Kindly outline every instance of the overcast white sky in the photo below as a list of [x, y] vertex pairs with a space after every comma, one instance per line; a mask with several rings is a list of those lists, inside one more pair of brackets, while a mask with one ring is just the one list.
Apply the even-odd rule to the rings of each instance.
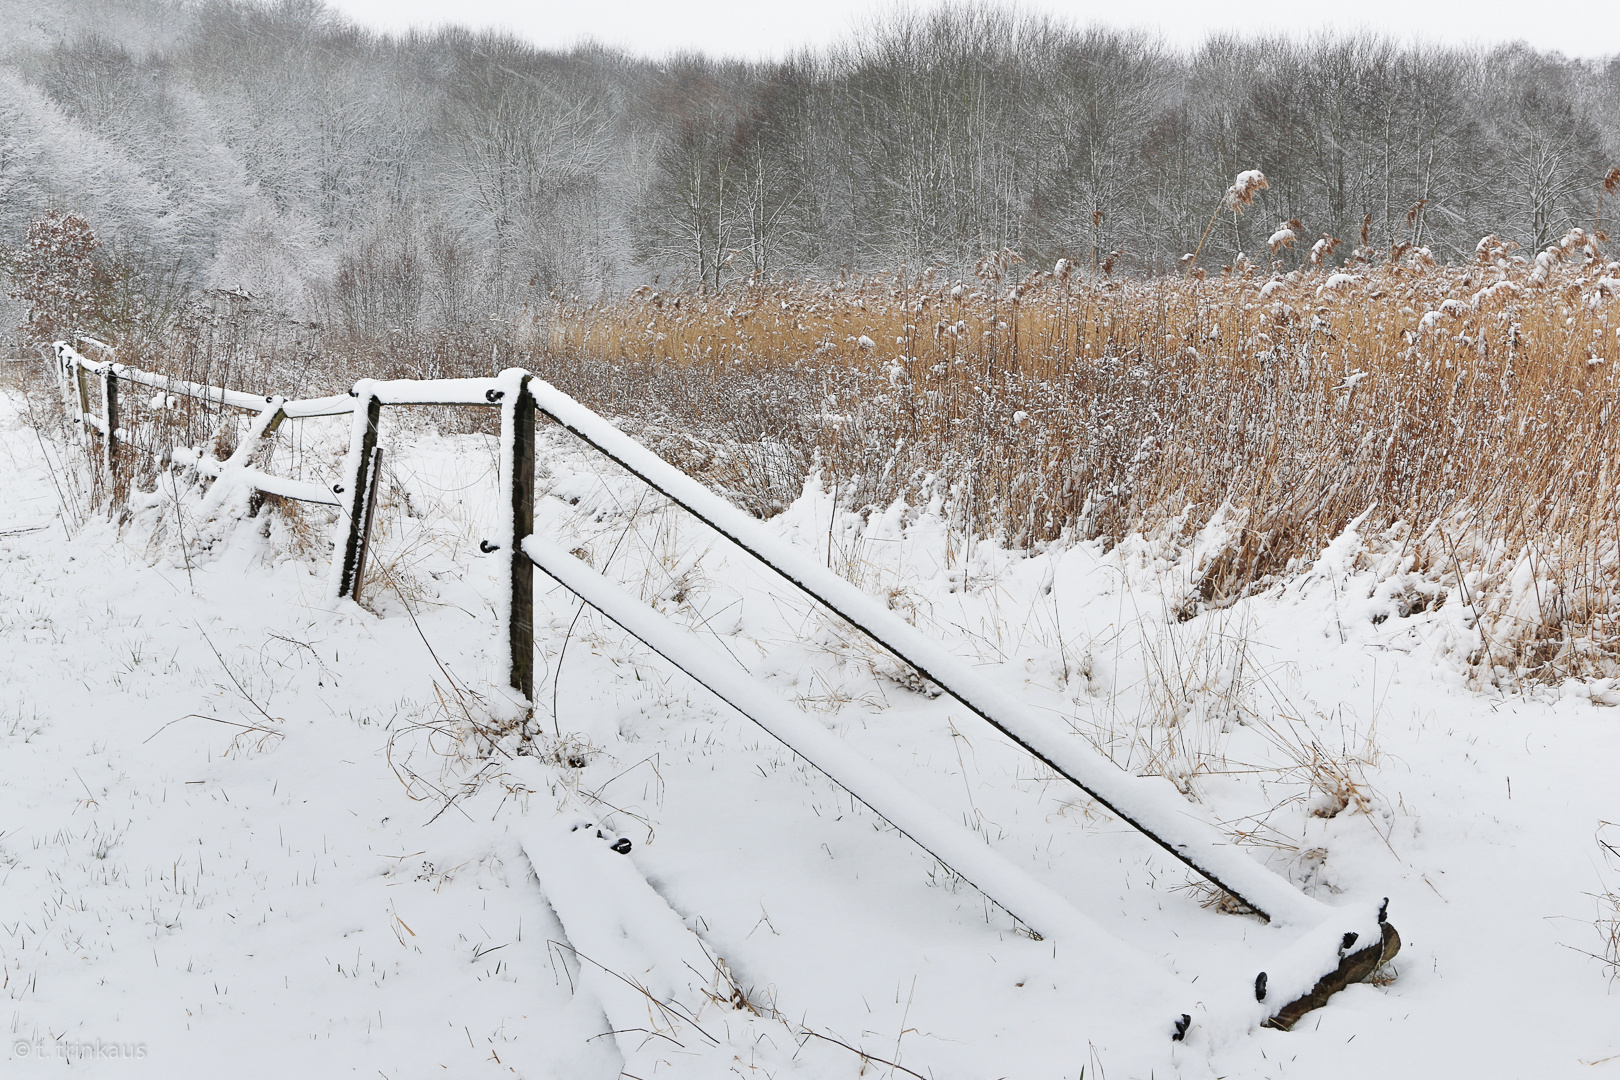
[[[360, 24], [391, 31], [450, 22], [477, 27], [504, 27], [545, 48], [566, 48], [587, 37], [652, 57], [684, 49], [751, 58], [781, 55], [805, 44], [821, 44], [846, 35], [862, 19], [884, 8], [883, 0], [755, 0], [568, 0], [328, 0]], [[1493, 43], [1517, 39], [1579, 57], [1620, 54], [1620, 2], [1613, 0], [1350, 0], [1148, 0], [1131, 4], [1090, 0], [1030, 0], [1024, 8], [1055, 13], [1081, 23], [1092, 22], [1157, 29], [1172, 44], [1189, 48], [1213, 30], [1308, 32], [1322, 28], [1379, 30], [1401, 37], [1451, 43]]]

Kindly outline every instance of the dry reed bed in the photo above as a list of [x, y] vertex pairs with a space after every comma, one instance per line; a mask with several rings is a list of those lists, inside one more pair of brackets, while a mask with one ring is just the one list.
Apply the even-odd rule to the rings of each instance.
[[1420, 254], [1334, 274], [1312, 268], [1276, 275], [1241, 267], [1218, 278], [1086, 283], [1043, 272], [1009, 287], [992, 264], [978, 286], [897, 275], [828, 285], [752, 285], [709, 296], [641, 294], [616, 304], [560, 311], [549, 328], [549, 353], [597, 374], [586, 397], [619, 412], [670, 414], [660, 422], [720, 436], [773, 440], [800, 466], [815, 462], [851, 508], [939, 496], [963, 528], [1031, 545], [1069, 533], [1113, 542], [1134, 531], [1170, 530], [1189, 537], [1226, 503], [1243, 523], [1226, 550], [1202, 566], [1185, 610], [1221, 604], [1299, 567], [1367, 510], [1363, 533], [1407, 556], [1409, 567], [1456, 586], [1482, 617], [1483, 645], [1469, 662], [1545, 678], [1616, 673], [1617, 545], [1616, 371], [1620, 264], [1605, 263], [1582, 235], [1574, 234], [1538, 260], [1519, 259], [1488, 239], [1473, 267], [1434, 267]]
[[[1531, 261], [1487, 237], [1473, 266], [1434, 267], [1421, 251], [1332, 273], [1308, 265], [1285, 273], [1241, 265], [1217, 277], [1083, 282], [1060, 267], [1013, 280], [1011, 253], [986, 260], [974, 284], [903, 273], [829, 283], [750, 283], [712, 294], [639, 293], [602, 306], [561, 306], [518, 327], [492, 325], [456, 336], [404, 334], [364, 342], [275, 321], [201, 320], [155, 344], [128, 343], [125, 360], [189, 378], [290, 395], [327, 393], [360, 377], [450, 377], [522, 363], [625, 425], [678, 464], [766, 516], [795, 496], [806, 472], [818, 468], [848, 509], [937, 501], [960, 531], [1030, 546], [1065, 535], [1114, 542], [1135, 531], [1187, 540], [1224, 506], [1241, 526], [1189, 584], [1183, 610], [1220, 605], [1299, 569], [1360, 514], [1371, 543], [1402, 555], [1400, 565], [1452, 586], [1480, 615], [1483, 646], [1467, 659], [1489, 676], [1505, 671], [1542, 678], [1620, 674], [1620, 522], [1617, 507], [1616, 361], [1620, 361], [1620, 264], [1605, 262], [1585, 236], [1576, 233]], [[185, 402], [147, 427], [150, 445], [229, 439], [234, 427]], [[448, 410], [436, 422], [461, 429], [488, 419]]]

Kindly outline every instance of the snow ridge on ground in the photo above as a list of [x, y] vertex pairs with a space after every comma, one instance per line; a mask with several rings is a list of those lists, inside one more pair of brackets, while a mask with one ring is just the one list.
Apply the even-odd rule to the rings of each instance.
[[[856, 582], [977, 669], [1131, 771], [1164, 773], [1253, 852], [1329, 906], [1389, 901], [1406, 945], [1387, 984], [1353, 986], [1290, 1033], [1257, 1030], [1172, 1044], [1131, 1010], [1133, 976], [1037, 940], [798, 758], [560, 589], [538, 591], [537, 754], [518, 757], [493, 618], [497, 563], [476, 548], [495, 518], [493, 439], [393, 429], [371, 610], [324, 600], [325, 562], [295, 552], [290, 529], [239, 518], [243, 500], [214, 498], [214, 520], [185, 480], [121, 525], [66, 513], [42, 443], [0, 395], [0, 989], [7, 997], [6, 1076], [72, 1060], [90, 1076], [283, 1075], [605, 1077], [635, 1075], [1041, 1077], [1470, 1075], [1620, 1077], [1620, 1028], [1599, 926], [1620, 871], [1598, 841], [1620, 816], [1611, 779], [1620, 728], [1604, 687], [1573, 685], [1518, 693], [1470, 686], [1458, 660], [1478, 637], [1456, 588], [1417, 579], [1378, 539], [1349, 532], [1297, 577], [1226, 608], [1179, 621], [1223, 518], [1191, 544], [1141, 537], [1112, 549], [1060, 543], [1032, 555], [948, 534], [938, 505], [845, 512], [816, 482], [768, 528]], [[1164, 970], [1192, 979], [1272, 954], [1279, 931], [1213, 908], [1181, 867], [966, 713], [627, 478], [548, 429], [537, 530], [707, 642]], [[1414, 589], [1447, 594], [1407, 615]], [[639, 1001], [647, 1033], [619, 1028]]]

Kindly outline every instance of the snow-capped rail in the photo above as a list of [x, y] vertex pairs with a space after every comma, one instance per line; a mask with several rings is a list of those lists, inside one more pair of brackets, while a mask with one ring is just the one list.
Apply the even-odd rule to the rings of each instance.
[[[173, 394], [249, 411], [261, 411], [269, 404], [279, 400], [286, 418], [296, 419], [347, 414], [354, 409], [354, 401], [351, 395], [336, 395], [315, 399], [293, 400], [244, 392], [137, 369], [111, 360], [96, 361], [86, 358], [66, 342], [57, 342], [53, 347], [65, 379], [79, 373], [80, 381], [70, 385], [70, 389], [89, 394], [82, 379], [84, 375], [141, 385]], [[95, 417], [93, 422], [99, 425], [102, 417]]]
[[[500, 380], [484, 378], [433, 380], [363, 380], [347, 393], [307, 399], [255, 394], [139, 369], [117, 362], [111, 345], [81, 334], [73, 342], [59, 341], [52, 345], [64, 407], [86, 432], [99, 436], [102, 460], [110, 470], [130, 440], [121, 422], [120, 385], [141, 385], [167, 396], [182, 397], [257, 414], [235, 452], [223, 462], [199, 448], [177, 447], [168, 459], [216, 480], [216, 489], [241, 484], [278, 497], [340, 507], [340, 515], [332, 580], [333, 595], [355, 597], [364, 572], [381, 450], [377, 447], [377, 427], [381, 405], [498, 405], [504, 391]], [[356, 421], [355, 447], [346, 460], [342, 482], [330, 486], [271, 474], [255, 466], [284, 420], [355, 415]], [[93, 360], [73, 346], [83, 344], [103, 353], [107, 359]]]
[[230, 484], [243, 483], [258, 491], [280, 497], [335, 506], [342, 505], [338, 493], [316, 483], [270, 474], [254, 466], [283, 420], [340, 415], [353, 411], [355, 401], [347, 395], [295, 401], [279, 396], [253, 394], [141, 370], [114, 361], [110, 347], [92, 338], [77, 339], [105, 351], [110, 359], [90, 360], [64, 341], [53, 344], [57, 374], [65, 408], [88, 431], [100, 436], [104, 464], [110, 469], [129, 440], [121, 421], [120, 388], [124, 382], [157, 390], [161, 396], [183, 397], [256, 413], [246, 437], [229, 457], [222, 461], [198, 448], [176, 447], [169, 460], [195, 468], [199, 474]]

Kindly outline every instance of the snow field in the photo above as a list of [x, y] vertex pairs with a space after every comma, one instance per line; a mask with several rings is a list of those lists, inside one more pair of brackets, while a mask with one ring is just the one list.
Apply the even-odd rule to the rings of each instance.
[[[846, 574], [993, 680], [1133, 770], [1166, 771], [1229, 830], [1328, 905], [1390, 901], [1406, 944], [1389, 985], [1352, 987], [1290, 1034], [1261, 1031], [1173, 1046], [1122, 1007], [1133, 977], [1021, 935], [1014, 923], [797, 758], [562, 591], [537, 589], [539, 759], [508, 760], [500, 649], [489, 614], [496, 566], [475, 547], [494, 521], [493, 439], [385, 432], [390, 473], [369, 612], [322, 600], [325, 565], [291, 557], [250, 523], [220, 522], [207, 551], [149, 544], [154, 517], [64, 531], [36, 442], [11, 411], [0, 420], [8, 456], [0, 560], [0, 950], [13, 1046], [141, 1045], [140, 1060], [83, 1059], [91, 1075], [184, 1075], [227, 1066], [240, 1074], [610, 1076], [649, 1047], [608, 1036], [611, 992], [591, 988], [592, 901], [608, 916], [645, 880], [763, 1015], [723, 1008], [688, 984], [696, 1024], [747, 1031], [776, 1076], [856, 1076], [863, 1062], [833, 1038], [927, 1076], [1366, 1075], [1602, 1076], [1620, 1065], [1620, 1031], [1606, 979], [1592, 896], [1616, 881], [1592, 835], [1617, 815], [1608, 781], [1620, 728], [1587, 686], [1512, 695], [1468, 688], [1453, 661], [1471, 634], [1462, 602], [1373, 623], [1403, 583], [1372, 538], [1347, 533], [1302, 576], [1226, 609], [1175, 620], [1199, 551], [1141, 538], [1113, 549], [1054, 544], [1032, 557], [949, 535], [929, 506], [847, 515], [815, 484], [768, 528]], [[1188, 979], [1274, 955], [1280, 932], [1201, 906], [1184, 870], [944, 697], [931, 697], [845, 627], [784, 592], [715, 537], [544, 431], [538, 530], [718, 648], [1108, 930]], [[628, 858], [593, 848], [572, 853], [582, 872], [548, 883], [545, 828], [598, 819], [636, 844]], [[464, 731], [463, 707], [493, 738]]]

